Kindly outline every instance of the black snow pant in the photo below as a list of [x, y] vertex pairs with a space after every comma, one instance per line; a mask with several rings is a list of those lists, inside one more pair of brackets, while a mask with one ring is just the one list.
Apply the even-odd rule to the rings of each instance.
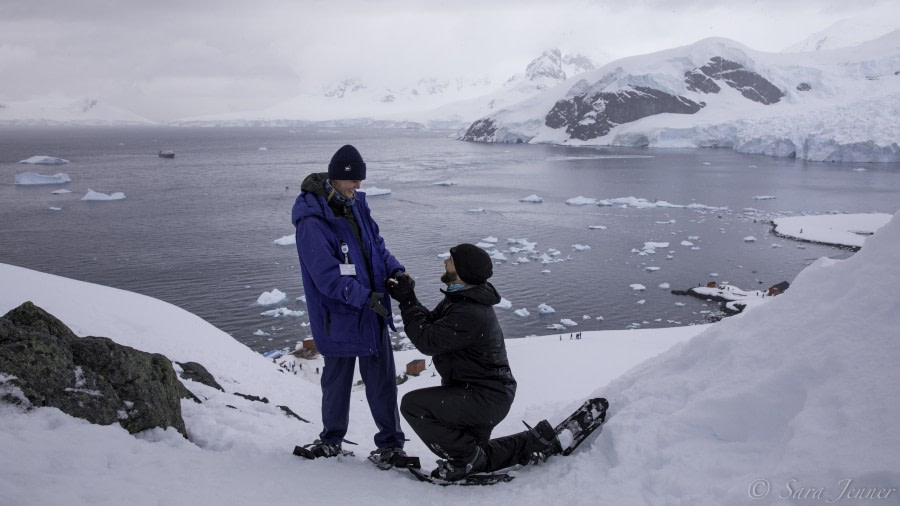
[[505, 392], [469, 385], [465, 386], [442, 386], [426, 388], [409, 392], [402, 398], [400, 411], [411, 427], [433, 453], [445, 459], [467, 461], [474, 453], [478, 444], [484, 450], [487, 462], [486, 468], [480, 471], [489, 472], [526, 463], [532, 451], [537, 451], [528, 431], [490, 440], [492, 429], [507, 416], [515, 394], [515, 386], [511, 384]]

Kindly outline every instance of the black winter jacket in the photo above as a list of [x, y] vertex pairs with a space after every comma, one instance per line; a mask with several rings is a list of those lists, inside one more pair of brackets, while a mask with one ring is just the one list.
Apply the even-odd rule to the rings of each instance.
[[453, 292], [442, 291], [446, 296], [431, 312], [414, 299], [412, 304], [400, 306], [407, 336], [420, 352], [433, 357], [433, 364], [442, 378], [442, 384], [469, 387], [483, 387], [514, 396], [516, 382], [510, 370], [503, 334], [492, 306], [501, 300], [497, 291], [489, 282]]

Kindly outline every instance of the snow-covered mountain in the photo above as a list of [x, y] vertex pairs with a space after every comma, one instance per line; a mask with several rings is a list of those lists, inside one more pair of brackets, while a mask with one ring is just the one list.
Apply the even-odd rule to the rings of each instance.
[[897, 20], [887, 20], [851, 18], [841, 20], [818, 32], [814, 33], [801, 41], [786, 48], [781, 52], [801, 52], [818, 51], [851, 47], [867, 42], [887, 34], [898, 28]]
[[146, 125], [155, 124], [151, 120], [99, 100], [95, 98], [75, 98], [56, 96], [47, 98], [22, 101], [0, 101], [0, 125]]
[[850, 48], [797, 53], [768, 53], [753, 50], [727, 38], [709, 38], [688, 46], [615, 61], [599, 69], [570, 78], [559, 85], [473, 122], [461, 139], [482, 142], [519, 142], [585, 145], [676, 147], [729, 147], [739, 151], [814, 160], [900, 162], [900, 61], [900, 29], [876, 39]]
[[464, 128], [477, 118], [540, 93], [577, 74], [596, 69], [596, 65], [587, 57], [577, 54], [564, 54], [556, 48], [546, 51], [528, 64], [522, 73], [512, 76], [500, 87], [486, 77], [475, 79], [425, 77], [410, 85], [384, 86], [372, 84], [363, 79], [347, 79], [331, 85], [318, 93], [305, 93], [261, 111], [251, 111], [181, 119], [173, 123], [180, 125], [300, 125], [310, 123], [323, 123], [349, 125], [385, 124], [399, 126], [412, 125], [437, 128]]

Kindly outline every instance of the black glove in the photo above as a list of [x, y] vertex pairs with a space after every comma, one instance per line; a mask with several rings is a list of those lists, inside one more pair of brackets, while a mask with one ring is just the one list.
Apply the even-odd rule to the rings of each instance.
[[388, 279], [386, 284], [387, 290], [391, 297], [398, 301], [401, 308], [407, 305], [416, 299], [414, 291], [415, 281], [405, 272], [400, 274], [395, 278]]
[[368, 306], [371, 309], [379, 315], [385, 318], [390, 317], [390, 312], [381, 304], [380, 299], [384, 297], [384, 293], [372, 292], [369, 299]]

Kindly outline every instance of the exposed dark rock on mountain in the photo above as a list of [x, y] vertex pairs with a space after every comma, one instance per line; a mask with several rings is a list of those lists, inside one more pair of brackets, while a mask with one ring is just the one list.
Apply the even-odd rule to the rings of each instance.
[[495, 136], [497, 131], [497, 127], [492, 119], [487, 118], [485, 119], [477, 120], [468, 128], [466, 132], [461, 138], [461, 140], [476, 142], [493, 142], [496, 140]]
[[647, 116], [664, 113], [692, 114], [703, 108], [701, 104], [684, 97], [676, 96], [649, 87], [635, 86], [630, 90], [579, 95], [565, 100], [558, 101], [546, 116], [545, 125], [551, 128], [565, 128], [567, 133], [574, 139], [587, 140], [605, 135], [616, 125], [631, 122]]
[[120, 345], [105, 337], [78, 337], [60, 321], [29, 301], [0, 318], [0, 372], [10, 377], [4, 383], [21, 391], [24, 400], [8, 394], [3, 400], [36, 407], [55, 407], [68, 414], [102, 425], [118, 423], [132, 434], [156, 427], [173, 427], [186, 437], [186, 430], [181, 414], [180, 395], [182, 387], [176, 376], [171, 361], [161, 354], [151, 354]]
[[796, 86], [797, 91], [809, 91], [812, 89], [810, 84], [803, 82]]
[[[757, 73], [747, 70], [741, 65], [718, 56], [711, 58], [709, 63], [703, 66], [699, 70], [708, 77], [715, 80], [722, 80], [729, 86], [741, 92], [744, 97], [766, 105], [778, 102], [785, 94], [776, 86]], [[700, 91], [706, 93], [710, 92], [703, 89], [697, 89], [693, 91]], [[686, 78], [686, 82], [690, 89], [691, 84]], [[719, 89], [711, 92], [712, 93], [718, 93]]]

